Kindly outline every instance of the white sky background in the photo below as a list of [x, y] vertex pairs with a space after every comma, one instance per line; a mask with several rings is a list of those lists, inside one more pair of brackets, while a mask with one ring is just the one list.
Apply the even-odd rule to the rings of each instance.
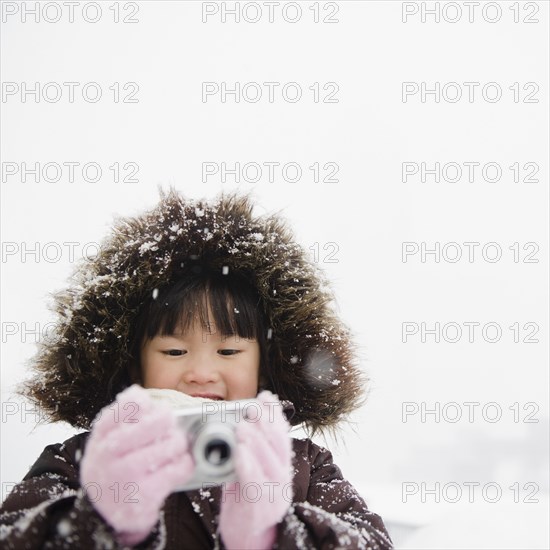
[[[65, 440], [77, 431], [61, 425], [34, 429], [35, 421], [12, 394], [14, 385], [26, 377], [25, 363], [34, 353], [36, 336], [22, 330], [53, 321], [47, 307], [49, 293], [62, 288], [75, 265], [64, 243], [75, 242], [76, 258], [102, 240], [116, 215], [134, 215], [155, 204], [159, 185], [173, 185], [190, 197], [210, 197], [229, 189], [253, 190], [261, 213], [282, 210], [304, 247], [319, 246], [317, 261], [333, 282], [341, 315], [357, 335], [363, 366], [372, 378], [370, 401], [356, 416], [358, 433], [345, 436], [345, 445], [329, 444], [346, 477], [358, 487], [371, 508], [392, 524], [426, 525], [437, 533], [438, 548], [547, 548], [548, 493], [548, 2], [481, 2], [469, 23], [467, 5], [457, 2], [463, 16], [454, 24], [455, 8], [443, 6], [439, 24], [421, 12], [435, 2], [319, 2], [320, 17], [338, 21], [314, 23], [314, 2], [299, 2], [302, 13], [294, 24], [285, 21], [281, 5], [274, 8], [274, 23], [264, 3], [258, 24], [244, 21], [255, 13], [251, 7], [238, 24], [230, 14], [223, 23], [221, 2], [119, 2], [120, 18], [137, 19], [137, 23], [114, 23], [114, 2], [100, 2], [102, 12], [97, 23], [87, 23], [97, 12], [76, 7], [72, 24], [62, 2], [22, 22], [22, 3], [3, 2], [1, 72], [2, 238], [1, 465], [2, 499], [24, 475], [46, 445]], [[298, 162], [303, 172], [298, 182], [286, 181], [278, 168], [272, 183], [266, 167], [258, 183], [236, 182], [231, 174], [222, 183], [219, 173], [202, 181], [203, 163]], [[71, 184], [66, 168], [58, 182], [21, 180], [22, 163], [99, 163], [103, 175], [97, 183], [85, 181], [79, 167]], [[401, 419], [403, 403], [480, 403], [470, 423], [465, 405], [459, 422], [421, 420], [419, 414]], [[464, 492], [457, 505], [416, 494], [403, 500], [404, 483], [436, 484], [459, 483]], [[201, 97], [202, 82], [258, 83], [264, 95], [255, 103], [234, 95]], [[456, 183], [413, 174], [402, 182], [403, 163], [461, 164], [463, 175]], [[429, 254], [423, 263], [419, 253], [402, 260], [403, 242], [433, 244], [460, 243], [463, 258], [453, 263], [456, 247], [447, 247], [438, 264]], [[433, 335], [412, 335], [402, 342], [403, 322], [428, 325], [458, 323], [464, 332], [456, 344], [452, 327], [435, 344]], [[456, 87], [448, 86], [436, 102], [433, 95], [402, 98], [402, 82], [428, 85], [458, 83], [464, 96], [454, 103]], [[53, 102], [21, 95], [22, 83], [35, 84], [60, 83], [63, 97]], [[403, 525], [392, 533], [402, 548], [428, 548], [431, 534], [417, 531], [408, 543]], [[315, 182], [310, 167], [314, 164], [337, 163], [336, 181]], [[458, 508], [465, 524], [477, 516], [482, 534], [459, 541]], [[479, 489], [491, 481], [503, 488], [501, 501], [489, 505]], [[113, 182], [113, 163], [121, 163], [121, 177], [130, 175], [125, 163], [137, 163], [136, 182]], [[295, 104], [282, 98], [281, 89], [289, 81], [299, 83], [303, 96]], [[139, 86], [134, 103], [115, 102], [112, 85], [119, 82], [121, 100], [136, 88], [122, 88], [129, 81]], [[82, 98], [83, 85], [97, 82], [103, 97], [95, 104]], [[502, 419], [491, 423], [482, 416], [482, 405], [492, 402], [502, 409]], [[485, 181], [480, 167], [491, 161], [503, 170], [499, 181]], [[500, 342], [485, 341], [480, 330], [489, 322], [502, 328]], [[501, 87], [501, 100], [486, 101], [481, 88], [490, 81]], [[502, 249], [501, 260], [484, 260], [482, 245], [493, 242]], [[322, 102], [335, 87], [322, 88], [328, 82], [337, 83], [336, 103]], [[202, 22], [203, 3], [220, 10]], [[480, 162], [470, 183], [465, 162]], [[470, 263], [465, 242], [480, 242]], [[465, 483], [480, 483], [471, 504]], [[72, 104], [64, 82], [78, 82]], [[273, 103], [263, 82], [277, 82]], [[479, 323], [471, 343], [465, 322]], [[310, 85], [320, 83], [320, 101], [316, 103]], [[502, 523], [509, 517], [518, 521], [503, 534]], [[476, 82], [472, 102], [464, 82]], [[56, 17], [56, 6], [63, 7], [58, 23], [44, 21]], [[514, 182], [513, 163], [519, 163], [519, 182]], [[21, 252], [38, 244], [38, 256]], [[514, 503], [514, 483], [519, 484], [519, 503]], [[453, 513], [451, 528], [440, 518]], [[519, 422], [514, 422], [513, 403], [519, 408]], [[295, 18], [295, 8], [288, 7], [287, 18]], [[523, 422], [530, 412], [537, 423]], [[491, 100], [497, 87], [485, 89]], [[495, 246], [484, 249], [493, 258]], [[515, 322], [520, 342], [514, 343]], [[403, 9], [411, 13], [403, 23]]]

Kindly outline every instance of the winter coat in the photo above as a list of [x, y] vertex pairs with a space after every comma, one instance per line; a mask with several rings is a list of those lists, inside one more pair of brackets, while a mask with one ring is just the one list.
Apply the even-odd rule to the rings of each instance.
[[[83, 455], [89, 432], [84, 432], [69, 439], [62, 444], [48, 445], [21, 483], [16, 486], [5, 501], [0, 512], [0, 546], [4, 549], [35, 549], [62, 548], [83, 550], [125, 548], [117, 543], [112, 529], [93, 507], [92, 501], [100, 497], [94, 487], [88, 487], [85, 492], [79, 484], [79, 458]], [[393, 548], [380, 516], [369, 511], [365, 503], [352, 486], [342, 478], [340, 469], [333, 463], [331, 453], [307, 439], [293, 439], [294, 460], [293, 502], [277, 529], [276, 547], [283, 550], [300, 549], [363, 549], [382, 550]], [[157, 524], [147, 539], [135, 547], [141, 549], [190, 549], [225, 548], [217, 530], [217, 517], [220, 508], [221, 486], [171, 494], [166, 500]], [[248, 493], [241, 487], [241, 497], [254, 498], [254, 491]], [[131, 498], [131, 494], [120, 489], [120, 498]]]

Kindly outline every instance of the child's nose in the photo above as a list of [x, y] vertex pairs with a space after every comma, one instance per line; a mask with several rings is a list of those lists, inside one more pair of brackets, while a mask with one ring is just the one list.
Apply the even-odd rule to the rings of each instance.
[[197, 357], [190, 361], [189, 361], [186, 369], [183, 375], [184, 382], [189, 383], [204, 384], [217, 381], [219, 377], [218, 371], [212, 363], [212, 362], [204, 358]]

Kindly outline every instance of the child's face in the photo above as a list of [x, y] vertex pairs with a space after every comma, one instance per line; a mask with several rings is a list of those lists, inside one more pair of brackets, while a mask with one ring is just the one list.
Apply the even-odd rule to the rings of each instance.
[[190, 395], [231, 400], [251, 398], [257, 397], [260, 360], [260, 347], [256, 340], [246, 340], [235, 335], [224, 337], [212, 326], [211, 333], [197, 322], [188, 332], [167, 336], [157, 336], [145, 343], [141, 353], [141, 365], [144, 388], [172, 389]]

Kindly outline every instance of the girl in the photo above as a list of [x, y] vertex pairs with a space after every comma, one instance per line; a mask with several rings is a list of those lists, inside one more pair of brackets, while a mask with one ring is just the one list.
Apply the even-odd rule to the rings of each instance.
[[[119, 220], [94, 261], [81, 264], [72, 287], [57, 295], [58, 335], [42, 345], [35, 359], [35, 377], [23, 385], [19, 392], [44, 409], [50, 421], [64, 421], [87, 431], [46, 449], [5, 501], [0, 512], [0, 539], [4, 548], [251, 548], [369, 548], [375, 550], [393, 548], [380, 516], [372, 513], [332, 460], [330, 452], [307, 439], [290, 438], [288, 425], [302, 425], [311, 435], [333, 428], [360, 404], [365, 383], [354, 362], [349, 333], [330, 309], [331, 296], [323, 279], [279, 217], [255, 217], [251, 201], [247, 196], [223, 195], [213, 202], [187, 200], [171, 189], [153, 210], [139, 217]], [[190, 398], [221, 400], [257, 398], [261, 413], [256, 421], [237, 423], [236, 482], [184, 492], [176, 489], [193, 476], [194, 462], [188, 444], [168, 406], [154, 400], [148, 389], [175, 391]]]

